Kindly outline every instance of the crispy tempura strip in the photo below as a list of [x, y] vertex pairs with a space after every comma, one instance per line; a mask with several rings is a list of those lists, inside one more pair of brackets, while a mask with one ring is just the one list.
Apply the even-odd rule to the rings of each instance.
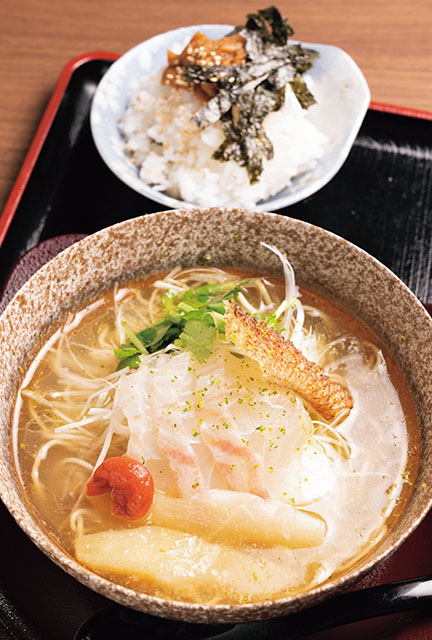
[[288, 387], [305, 400], [324, 418], [330, 421], [342, 412], [349, 412], [353, 406], [353, 400], [351, 394], [347, 388], [331, 380], [318, 365], [306, 359], [290, 340], [285, 340], [279, 333], [264, 322], [256, 319], [234, 302], [227, 302], [227, 307], [225, 333], [227, 338], [248, 355], [260, 363], [268, 380], [275, 384]]

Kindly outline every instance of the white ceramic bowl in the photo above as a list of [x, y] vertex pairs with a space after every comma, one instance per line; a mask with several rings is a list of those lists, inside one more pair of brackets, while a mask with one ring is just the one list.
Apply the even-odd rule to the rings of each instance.
[[[272, 197], [257, 204], [253, 209], [264, 211], [274, 211], [293, 204], [311, 195], [328, 183], [339, 170], [349, 154], [370, 102], [370, 92], [362, 72], [350, 56], [338, 47], [312, 43], [301, 43], [304, 47], [316, 50], [320, 55], [304, 79], [310, 78], [317, 104], [308, 109], [307, 118], [330, 139], [328, 149], [315, 168], [293, 179], [291, 185]], [[173, 30], [156, 36], [134, 47], [113, 63], [98, 85], [92, 104], [90, 120], [93, 137], [97, 148], [102, 158], [115, 175], [130, 187], [145, 196], [168, 207], [193, 207], [197, 204], [173, 198], [144, 183], [139, 177], [137, 168], [123, 151], [123, 142], [118, 125], [120, 118], [124, 115], [131, 93], [138, 88], [144, 76], [149, 75], [166, 64], [167, 49], [179, 54], [197, 30], [216, 40], [233, 30], [231, 25], [196, 25]], [[205, 203], [209, 206], [219, 203]]]

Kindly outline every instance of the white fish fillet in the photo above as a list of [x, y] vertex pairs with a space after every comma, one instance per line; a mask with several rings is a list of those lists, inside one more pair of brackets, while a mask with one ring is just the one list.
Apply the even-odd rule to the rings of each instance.
[[217, 424], [203, 423], [200, 428], [202, 439], [212, 454], [219, 470], [234, 491], [243, 492], [249, 492], [265, 498], [269, 497], [263, 474], [262, 464], [253, 451], [243, 443], [233, 421], [229, 423], [224, 420], [223, 424]]
[[188, 352], [149, 358], [138, 369], [124, 377], [117, 391], [116, 400], [123, 408], [130, 430], [130, 438], [127, 454], [139, 460], [144, 459], [154, 478], [156, 487], [173, 497], [187, 497], [212, 489], [229, 489], [282, 500], [288, 502], [290, 498], [287, 488], [298, 484], [292, 472], [294, 459], [307, 444], [313, 432], [312, 421], [303, 406], [292, 393], [270, 386], [264, 377], [259, 364], [231, 353], [228, 346], [223, 345], [203, 364], [195, 362]]

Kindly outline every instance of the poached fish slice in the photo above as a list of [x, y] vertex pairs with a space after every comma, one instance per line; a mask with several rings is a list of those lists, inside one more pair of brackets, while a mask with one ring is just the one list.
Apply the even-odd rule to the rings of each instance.
[[241, 492], [249, 492], [263, 498], [269, 497], [262, 471], [262, 465], [252, 450], [242, 442], [240, 436], [233, 423], [226, 425], [226, 429], [221, 429], [213, 423], [203, 423], [201, 427], [201, 435], [204, 442], [208, 447], [212, 454], [220, 471], [232, 489]]
[[229, 345], [221, 344], [217, 351], [204, 363], [193, 362], [189, 353], [166, 354], [145, 360], [135, 372], [129, 374], [117, 390], [125, 413], [130, 431], [128, 454], [138, 460], [144, 459], [157, 484], [157, 488], [169, 495], [187, 498], [211, 489], [230, 489], [241, 492], [249, 492], [263, 498], [274, 498], [287, 502], [293, 494], [292, 487], [298, 485], [294, 462], [300, 455], [313, 433], [313, 424], [303, 405], [292, 392], [268, 385], [259, 363], [231, 353]]

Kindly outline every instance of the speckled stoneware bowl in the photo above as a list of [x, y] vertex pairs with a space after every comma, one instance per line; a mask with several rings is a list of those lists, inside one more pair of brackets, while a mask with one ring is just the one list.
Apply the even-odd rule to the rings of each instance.
[[[387, 269], [366, 253], [333, 234], [305, 223], [275, 214], [221, 209], [188, 210], [152, 214], [121, 223], [86, 238], [64, 251], [37, 272], [17, 294], [0, 318], [0, 396], [1, 442], [0, 474], [2, 499], [18, 523], [43, 552], [75, 578], [100, 593], [128, 606], [160, 616], [200, 622], [246, 621], [284, 614], [314, 603], [343, 589], [368, 571], [398, 547], [422, 519], [432, 503], [432, 321], [422, 306], [407, 288]], [[280, 263], [276, 257], [260, 246], [260, 241], [273, 243], [286, 252], [293, 265], [299, 283], [329, 295], [367, 323], [388, 345], [406, 376], [413, 393], [420, 423], [419, 472], [412, 495], [396, 524], [376, 548], [344, 576], [329, 581], [302, 595], [254, 604], [213, 606], [170, 601], [135, 592], [109, 581], [82, 567], [70, 556], [62, 551], [39, 523], [25, 499], [15, 469], [11, 447], [11, 417], [16, 394], [23, 375], [41, 344], [41, 335], [46, 337], [67, 314], [108, 291], [116, 281], [122, 283], [177, 265], [216, 264], [269, 273], [280, 273]]]

